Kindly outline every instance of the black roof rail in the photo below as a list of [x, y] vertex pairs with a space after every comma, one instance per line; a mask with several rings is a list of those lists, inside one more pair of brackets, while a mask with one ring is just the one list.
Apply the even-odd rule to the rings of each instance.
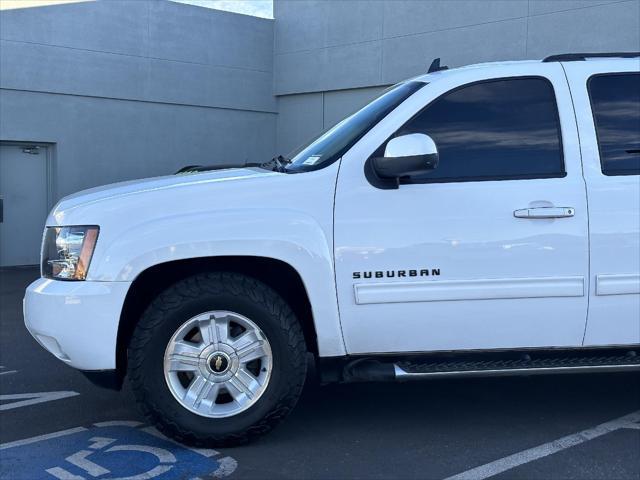
[[640, 57], [640, 52], [608, 52], [604, 53], [601, 52], [597, 53], [573, 53], [552, 55], [547, 57], [542, 60], [543, 63], [554, 62], [584, 61], [588, 58], [631, 58]]

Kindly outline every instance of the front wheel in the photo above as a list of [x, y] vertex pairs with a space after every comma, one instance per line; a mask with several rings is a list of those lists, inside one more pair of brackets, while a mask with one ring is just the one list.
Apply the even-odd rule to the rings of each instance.
[[281, 421], [293, 408], [301, 392], [306, 372], [306, 348], [301, 327], [291, 309], [279, 295], [263, 283], [243, 275], [232, 273], [210, 273], [193, 276], [174, 285], [158, 296], [144, 313], [133, 334], [128, 351], [128, 371], [134, 393], [143, 412], [163, 432], [180, 441], [198, 445], [225, 446], [241, 444], [268, 431]]

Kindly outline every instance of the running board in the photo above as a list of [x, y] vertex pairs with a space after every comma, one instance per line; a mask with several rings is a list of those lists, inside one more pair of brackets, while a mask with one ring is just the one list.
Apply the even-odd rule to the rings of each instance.
[[592, 373], [640, 371], [640, 356], [634, 350], [618, 351], [592, 353], [589, 357], [583, 352], [560, 352], [520, 353], [512, 352], [501, 355], [484, 356], [480, 355], [464, 358], [457, 356], [450, 357], [416, 356], [392, 359], [382, 357], [372, 358], [362, 358], [350, 361], [343, 367], [342, 380], [346, 382], [377, 381], [398, 381], [458, 377], [484, 377]]

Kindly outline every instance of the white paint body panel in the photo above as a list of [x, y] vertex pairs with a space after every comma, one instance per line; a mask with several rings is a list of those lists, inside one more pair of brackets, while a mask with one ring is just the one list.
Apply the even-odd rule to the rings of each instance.
[[594, 74], [617, 72], [636, 72], [640, 70], [640, 59], [628, 60], [571, 62], [564, 64], [574, 103], [580, 136], [582, 159], [588, 194], [590, 221], [590, 262], [589, 313], [584, 342], [584, 346], [590, 346], [640, 343], [640, 179], [639, 175], [607, 176], [602, 173], [598, 146], [587, 86], [588, 79]]
[[118, 326], [121, 310], [131, 282], [64, 282], [40, 278], [28, 287], [24, 303], [24, 314], [26, 327], [36, 340], [59, 359], [76, 368], [87, 370], [103, 370], [114, 369], [116, 365], [116, 346]]

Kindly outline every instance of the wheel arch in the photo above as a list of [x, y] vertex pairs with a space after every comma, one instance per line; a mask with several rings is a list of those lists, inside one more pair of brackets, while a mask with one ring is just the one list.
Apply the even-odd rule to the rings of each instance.
[[124, 378], [127, 366], [127, 349], [132, 335], [143, 312], [157, 295], [170, 286], [183, 279], [198, 273], [221, 271], [244, 274], [264, 283], [281, 295], [291, 307], [302, 325], [307, 350], [317, 356], [319, 351], [318, 342], [312, 307], [307, 289], [299, 272], [292, 266], [284, 261], [268, 257], [246, 256], [222, 256], [220, 257], [204, 257], [178, 260], [160, 263], [152, 266], [139, 273], [132, 283], [127, 293], [122, 310], [118, 330], [116, 348], [116, 367], [120, 384]]

